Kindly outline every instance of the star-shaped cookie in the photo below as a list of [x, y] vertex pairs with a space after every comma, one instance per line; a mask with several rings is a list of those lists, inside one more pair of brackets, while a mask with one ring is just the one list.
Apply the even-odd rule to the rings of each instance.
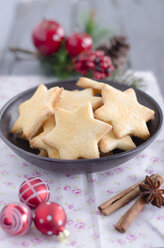
[[83, 77], [82, 77], [77, 81], [76, 85], [81, 87], [84, 88], [90, 88], [95, 89], [93, 90], [97, 93], [101, 93], [102, 88], [107, 84], [100, 82], [87, 78]]
[[50, 146], [56, 148], [58, 151], [61, 159], [68, 159], [87, 158], [89, 159], [94, 158], [99, 158], [99, 154], [98, 143], [103, 136], [110, 131], [112, 127], [108, 124], [104, 122], [94, 119], [92, 107], [90, 101], [81, 105], [73, 111], [69, 111], [61, 108], [55, 107], [55, 117], [56, 125], [54, 129], [44, 138], [44, 142]]
[[37, 89], [32, 97], [28, 100], [23, 103], [19, 106], [19, 116], [14, 125], [12, 129], [12, 133], [23, 134], [27, 139], [31, 139], [37, 132], [45, 121], [53, 115], [53, 110], [55, 106], [58, 102], [63, 89], [58, 87], [51, 88], [49, 91], [46, 86], [42, 85], [40, 85]]
[[112, 131], [105, 135], [99, 143], [99, 145], [101, 152], [106, 153], [107, 153], [117, 148], [123, 150], [127, 151], [128, 150], [134, 149], [136, 146], [132, 140], [130, 136], [126, 136], [120, 139], [117, 138], [112, 129]]
[[[37, 136], [30, 140], [30, 147], [32, 148], [36, 148], [40, 150], [40, 154], [41, 156], [45, 155], [47, 153], [50, 158], [59, 158], [59, 155], [56, 149], [52, 147], [47, 145], [47, 144], [43, 142], [44, 137], [55, 127], [55, 120], [54, 116], [49, 119], [43, 124], [43, 132]], [[44, 152], [46, 151], [46, 153]]]
[[93, 89], [84, 89], [86, 90], [78, 91], [80, 90], [72, 91], [64, 90], [61, 95], [61, 99], [59, 103], [58, 102], [57, 107], [63, 108], [71, 111], [75, 109], [87, 101], [90, 101], [92, 105], [93, 110], [95, 110], [101, 106], [102, 106], [102, 101], [101, 97], [95, 96], [94, 95]]
[[138, 137], [143, 139], [147, 139], [150, 135], [149, 131], [147, 127], [146, 122], [154, 118], [154, 111], [138, 103], [136, 96], [135, 91], [131, 88], [123, 92], [116, 89], [108, 85], [105, 85], [102, 90], [102, 98], [104, 105], [95, 111], [95, 117], [99, 119], [107, 122], [112, 124], [113, 129], [117, 138], [121, 138], [130, 134]]

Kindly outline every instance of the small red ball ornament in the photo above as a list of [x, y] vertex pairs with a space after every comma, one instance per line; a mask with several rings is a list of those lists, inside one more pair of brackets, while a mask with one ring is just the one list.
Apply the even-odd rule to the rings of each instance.
[[50, 55], [58, 51], [61, 45], [61, 43], [64, 38], [64, 31], [62, 27], [62, 26], [55, 21], [51, 20], [44, 20], [35, 26], [33, 30], [32, 35], [33, 42], [35, 46], [40, 53], [44, 55]]
[[11, 235], [22, 235], [26, 233], [30, 228], [32, 220], [32, 216], [31, 211], [29, 208], [29, 207], [22, 203], [12, 203], [7, 205], [1, 210], [0, 217], [0, 225], [5, 232]]
[[19, 193], [19, 197], [20, 201], [24, 203], [30, 207], [31, 208], [36, 208], [40, 203], [48, 201], [50, 197], [50, 190], [48, 184], [44, 182], [41, 178], [35, 177], [31, 177], [24, 181], [20, 186]]
[[90, 50], [92, 48], [93, 42], [92, 38], [87, 34], [85, 33], [75, 33], [73, 34], [67, 38], [66, 43], [66, 48], [70, 56], [76, 56], [83, 52]]
[[59, 234], [63, 232], [66, 230], [64, 230], [66, 222], [66, 214], [63, 208], [58, 204], [54, 202], [44, 202], [46, 203], [41, 203], [36, 209], [34, 215], [34, 223], [37, 229], [41, 232], [46, 235], [61, 235]]

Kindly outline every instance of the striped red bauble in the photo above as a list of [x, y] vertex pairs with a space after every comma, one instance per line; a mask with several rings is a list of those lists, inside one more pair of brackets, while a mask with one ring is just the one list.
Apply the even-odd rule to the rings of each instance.
[[15, 235], [13, 236], [22, 235], [28, 232], [30, 228], [32, 220], [32, 215], [31, 211], [29, 207], [22, 203], [11, 203], [7, 205], [1, 210], [0, 217], [0, 225], [4, 231], [10, 235]]

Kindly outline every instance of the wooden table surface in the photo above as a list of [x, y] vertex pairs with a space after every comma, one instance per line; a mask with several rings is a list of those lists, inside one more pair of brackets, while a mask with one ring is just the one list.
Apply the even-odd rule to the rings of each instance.
[[67, 35], [68, 34], [75, 30], [76, 24], [80, 24], [80, 16], [88, 10], [92, 8], [96, 9], [96, 18], [102, 27], [112, 29], [115, 34], [123, 34], [128, 36], [131, 47], [129, 58], [129, 67], [136, 70], [152, 70], [157, 77], [163, 93], [164, 93], [164, 85], [163, 81], [164, 77], [163, 63], [164, 59], [164, 34], [163, 30], [164, 24], [164, 0], [100, 0], [31, 0], [24, 0], [20, 2], [17, 0], [5, 0], [0, 3], [0, 20], [1, 24], [0, 41], [0, 75], [34, 75], [43, 74], [40, 68], [38, 61], [29, 59], [19, 60], [9, 51], [9, 47], [14, 47], [14, 46], [33, 50], [34, 48], [31, 39], [31, 29], [43, 18], [53, 18], [63, 25]]

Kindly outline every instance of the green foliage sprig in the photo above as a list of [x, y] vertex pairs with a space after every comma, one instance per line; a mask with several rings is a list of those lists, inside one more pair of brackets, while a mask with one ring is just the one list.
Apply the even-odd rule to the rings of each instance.
[[40, 58], [41, 63], [43, 68], [44, 69], [46, 74], [51, 75], [53, 74], [60, 79], [66, 79], [70, 77], [76, 76], [77, 74], [73, 67], [72, 59], [65, 48], [65, 41], [63, 41], [63, 42], [60, 49], [57, 53], [54, 54], [49, 56], [45, 56], [41, 55]]

